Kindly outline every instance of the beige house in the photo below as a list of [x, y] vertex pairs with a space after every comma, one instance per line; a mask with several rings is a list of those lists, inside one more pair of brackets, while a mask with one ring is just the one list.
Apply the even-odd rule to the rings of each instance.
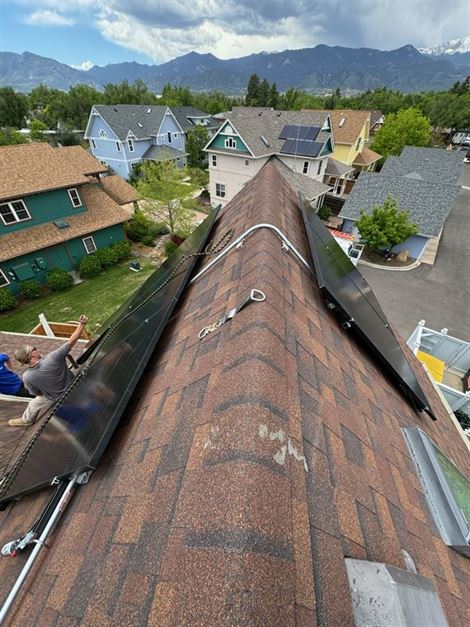
[[331, 131], [331, 124], [328, 112], [309, 112], [277, 111], [265, 108], [243, 107], [235, 107], [232, 111], [226, 114], [226, 118], [219, 130], [206, 146], [205, 150], [208, 155], [209, 185], [212, 203], [225, 205], [240, 191], [245, 184], [254, 177], [270, 158], [275, 157], [278, 166], [289, 179], [294, 188], [302, 193], [313, 206], [321, 207], [325, 195], [332, 187], [323, 183], [328, 160], [334, 149]]

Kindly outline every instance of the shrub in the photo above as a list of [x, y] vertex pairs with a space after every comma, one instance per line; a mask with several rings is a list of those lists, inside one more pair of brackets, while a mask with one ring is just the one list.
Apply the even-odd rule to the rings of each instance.
[[124, 241], [119, 241], [111, 245], [111, 249], [113, 249], [117, 257], [117, 262], [128, 260], [131, 256], [131, 245], [129, 241], [123, 240]]
[[118, 256], [115, 250], [111, 247], [105, 247], [96, 251], [96, 255], [100, 261], [103, 269], [105, 270], [113, 265], [117, 264], [118, 260]]
[[0, 312], [9, 310], [14, 309], [17, 305], [17, 300], [13, 294], [7, 289], [0, 289]]
[[99, 257], [95, 254], [91, 254], [81, 259], [77, 266], [78, 271], [81, 277], [86, 279], [96, 277], [100, 275], [102, 270], [102, 264]]
[[164, 223], [161, 223], [157, 225], [159, 229], [158, 232], [159, 235], [166, 235], [170, 233], [170, 230], [168, 226]]
[[32, 279], [30, 280], [26, 280], [21, 283], [20, 287], [22, 295], [29, 300], [38, 299], [41, 295], [42, 289], [40, 283], [36, 280]]
[[171, 240], [168, 240], [165, 244], [165, 253], [167, 256], [168, 257], [178, 248], [178, 244], [177, 244]]
[[62, 291], [70, 287], [73, 283], [72, 277], [65, 269], [61, 268], [54, 268], [48, 272], [47, 277], [47, 284], [52, 291]]
[[462, 410], [459, 409], [454, 412], [457, 419], [463, 429], [467, 429], [470, 428], [470, 417], [467, 413]]
[[[130, 240], [144, 243], [146, 245], [153, 245], [153, 241], [158, 233], [161, 225], [156, 224], [141, 212], [137, 212], [125, 225], [125, 230], [127, 235]], [[150, 244], [146, 243], [150, 241]]]
[[320, 219], [326, 221], [330, 218], [331, 215], [331, 211], [329, 207], [324, 205], [325, 206], [320, 207], [318, 210], [317, 214]]
[[178, 246], [182, 244], [185, 241], [186, 237], [186, 236], [181, 233], [173, 233], [170, 238], [170, 240]]

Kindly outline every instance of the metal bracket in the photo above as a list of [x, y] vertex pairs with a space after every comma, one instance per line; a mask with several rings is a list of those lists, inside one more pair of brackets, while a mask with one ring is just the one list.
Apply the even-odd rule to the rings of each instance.
[[92, 470], [88, 470], [90, 471], [86, 471], [81, 474], [77, 476], [76, 483], [82, 485], [87, 484], [93, 472]]
[[198, 338], [202, 339], [210, 333], [214, 331], [221, 326], [226, 322], [231, 319], [242, 309], [248, 305], [252, 302], [263, 302], [266, 298], [265, 294], [260, 290], [256, 289], [252, 289], [248, 297], [240, 304], [236, 307], [231, 309], [223, 316], [216, 322], [203, 328], [198, 334]]

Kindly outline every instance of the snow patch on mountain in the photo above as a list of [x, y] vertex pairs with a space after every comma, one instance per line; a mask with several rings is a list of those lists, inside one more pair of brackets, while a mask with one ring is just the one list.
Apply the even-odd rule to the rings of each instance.
[[434, 56], [439, 55], [453, 55], [457, 53], [462, 53], [470, 52], [470, 35], [461, 38], [448, 41], [436, 46], [428, 48], [418, 48], [418, 51], [423, 54], [432, 55]]

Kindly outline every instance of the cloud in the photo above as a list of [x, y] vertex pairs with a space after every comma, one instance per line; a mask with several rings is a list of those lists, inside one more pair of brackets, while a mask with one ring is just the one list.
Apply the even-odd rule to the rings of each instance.
[[71, 26], [75, 24], [75, 20], [69, 17], [67, 17], [55, 11], [46, 9], [37, 11], [28, 16], [25, 20], [27, 24], [35, 26], [37, 25], [58, 26]]
[[92, 62], [88, 60], [89, 61], [85, 61], [80, 64], [76, 65], [77, 64], [71, 64], [71, 67], [78, 70], [87, 71], [96, 65]]

